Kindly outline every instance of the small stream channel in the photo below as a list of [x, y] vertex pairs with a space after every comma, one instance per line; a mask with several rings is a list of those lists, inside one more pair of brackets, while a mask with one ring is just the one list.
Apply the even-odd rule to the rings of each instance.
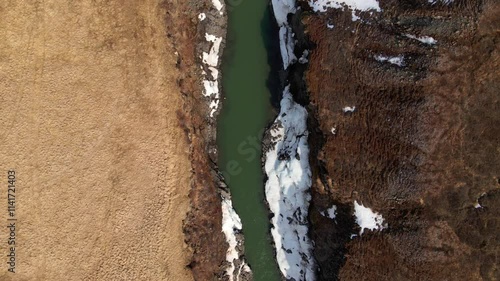
[[271, 104], [271, 92], [274, 82], [268, 81], [274, 60], [280, 61], [279, 52], [273, 51], [276, 46], [273, 40], [278, 41], [270, 6], [268, 0], [234, 0], [226, 2], [229, 18], [227, 42], [223, 62], [223, 90], [225, 97], [222, 111], [219, 117], [218, 134], [219, 166], [231, 191], [234, 208], [241, 218], [245, 237], [245, 255], [252, 269], [255, 281], [279, 281], [281, 277], [275, 259], [275, 255], [269, 230], [270, 226], [269, 214], [264, 197], [264, 176], [261, 166], [261, 139], [264, 129], [272, 120], [275, 114]]

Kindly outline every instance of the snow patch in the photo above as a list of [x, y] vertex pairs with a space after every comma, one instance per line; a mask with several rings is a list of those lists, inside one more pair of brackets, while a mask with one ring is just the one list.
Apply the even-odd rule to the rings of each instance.
[[309, 4], [312, 9], [316, 12], [326, 12], [328, 8], [337, 8], [335, 9], [343, 8], [343, 6], [347, 6], [352, 10], [368, 11], [369, 10], [381, 11], [379, 4], [377, 0], [309, 0]]
[[435, 5], [437, 3], [443, 3], [441, 4], [449, 5], [455, 1], [453, 0], [428, 0], [429, 3], [433, 5]]
[[222, 10], [223, 6], [222, 2], [219, 0], [212, 0], [212, 2], [214, 6], [220, 13], [221, 16], [224, 13], [220, 10]]
[[333, 29], [334, 27], [334, 25], [329, 23], [327, 23], [327, 28], [329, 29]]
[[304, 50], [302, 55], [301, 58], [299, 58], [298, 62], [302, 64], [308, 63], [308, 59], [307, 58], [309, 54], [309, 50]]
[[295, 41], [293, 37], [294, 35], [290, 26], [282, 26], [279, 31], [280, 47], [281, 55], [282, 53], [283, 66], [285, 70], [287, 69], [289, 65], [294, 64], [297, 60], [297, 59], [294, 53], [295, 43]]
[[477, 198], [475, 205], [474, 203], [474, 208], [479, 209], [479, 208], [483, 208], [484, 207], [480, 204], [479, 200], [487, 194], [488, 193], [484, 192]]
[[[242, 224], [240, 219], [238, 215], [233, 208], [231, 200], [222, 196], [222, 230], [225, 235], [227, 243], [230, 245], [226, 253], [226, 259], [231, 265], [226, 269], [226, 273], [229, 277], [230, 281], [234, 280], [235, 261], [240, 259], [240, 255], [236, 247], [238, 246], [238, 241], [235, 235], [240, 232], [242, 228]], [[237, 277], [240, 275], [242, 268], [249, 273], [250, 269], [246, 263], [243, 260], [238, 270]]]
[[365, 207], [361, 205], [356, 201], [354, 201], [355, 210], [354, 214], [356, 218], [356, 222], [361, 228], [359, 235], [362, 235], [364, 229], [375, 230], [382, 230], [387, 227], [387, 224], [384, 224], [384, 220], [382, 215], [374, 212], [369, 208]]
[[287, 20], [288, 14], [294, 14], [296, 11], [295, 4], [295, 0], [272, 0], [273, 10], [276, 20], [280, 28], [279, 32], [280, 48], [281, 53], [283, 62], [283, 68], [286, 70], [288, 66], [296, 62], [297, 59], [294, 53], [295, 43], [294, 35], [292, 29], [289, 25]]
[[356, 107], [355, 106], [351, 107], [349, 106], [347, 106], [342, 109], [344, 113], [351, 112], [351, 113], [355, 111], [356, 109]]
[[198, 15], [198, 19], [201, 21], [205, 20], [206, 18], [206, 14], [205, 13], [201, 13]]
[[337, 208], [334, 204], [333, 206], [329, 208], [322, 213], [322, 215], [331, 219], [335, 219], [336, 218], [336, 214]]
[[352, 20], [356, 21], [360, 19], [356, 14], [356, 11], [375, 11], [380, 12], [381, 10], [379, 4], [377, 0], [309, 0], [309, 6], [316, 12], [326, 12], [330, 8], [341, 9], [345, 7], [349, 8], [352, 13]]
[[438, 41], [433, 38], [428, 36], [423, 36], [419, 37], [409, 34], [405, 34], [406, 37], [412, 39], [416, 40], [422, 43], [430, 45], [435, 45], [437, 42]]
[[280, 27], [286, 25], [288, 25], [288, 19], [287, 21], [288, 14], [294, 14], [296, 11], [296, 7], [295, 0], [272, 0], [273, 11], [277, 22]]
[[205, 36], [206, 40], [213, 43], [212, 47], [210, 49], [209, 53], [203, 52], [203, 63], [213, 67], [217, 66], [219, 58], [218, 54], [219, 52], [220, 45], [222, 41], [222, 37], [217, 37], [217, 36], [206, 33]]
[[265, 188], [266, 198], [271, 211], [274, 215], [271, 220], [272, 226], [271, 232], [275, 244], [277, 259], [280, 270], [287, 280], [314, 280], [315, 264], [312, 254], [312, 244], [308, 236], [308, 208], [311, 197], [309, 191], [311, 184], [311, 173], [308, 160], [309, 150], [307, 142], [308, 131], [306, 122], [307, 118], [307, 112], [305, 108], [294, 102], [288, 85], [284, 90], [281, 102], [281, 110], [270, 130], [271, 137], [273, 141], [272, 148], [266, 153], [265, 170], [268, 178]]
[[404, 66], [404, 56], [402, 55], [394, 57], [379, 55], [374, 56], [374, 58], [380, 62], [388, 62], [392, 64], [396, 65], [400, 67]]
[[208, 53], [203, 51], [202, 56], [202, 62], [207, 65], [209, 70], [212, 77], [206, 77], [206, 71], [201, 71], [204, 76], [203, 85], [205, 90], [203, 95], [210, 98], [210, 102], [209, 106], [211, 110], [210, 117], [213, 117], [219, 106], [220, 98], [218, 83], [219, 72], [217, 68], [219, 60], [219, 51], [222, 40], [222, 37], [218, 37], [207, 33], [205, 35], [205, 39], [209, 42], [213, 43]]
[[217, 68], [213, 67], [208, 67], [211, 72], [211, 74], [214, 80], [217, 80], [218, 78], [218, 74], [219, 72]]
[[331, 133], [334, 135], [336, 135], [336, 131], [337, 131], [336, 127], [332, 127], [331, 129]]

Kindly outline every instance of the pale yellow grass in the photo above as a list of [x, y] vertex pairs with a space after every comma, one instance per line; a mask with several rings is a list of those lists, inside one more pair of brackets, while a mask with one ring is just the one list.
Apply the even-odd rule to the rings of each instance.
[[[176, 58], [167, 39], [165, 21], [166, 11], [157, 0], [141, 1], [54, 0], [38, 1], [0, 1], [0, 159], [0, 280], [191, 280], [192, 276], [186, 267], [190, 254], [184, 243], [182, 223], [189, 205], [188, 197], [190, 168], [187, 145], [182, 130], [178, 127], [175, 110], [182, 107], [181, 95], [176, 85]], [[6, 182], [9, 167], [17, 171], [17, 274], [7, 273]]]

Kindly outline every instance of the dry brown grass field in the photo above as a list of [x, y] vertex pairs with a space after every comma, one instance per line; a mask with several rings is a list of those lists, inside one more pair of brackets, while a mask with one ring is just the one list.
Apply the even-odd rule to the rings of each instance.
[[[190, 164], [188, 158], [189, 149], [183, 131], [177, 126], [176, 110], [184, 106], [177, 84], [176, 57], [167, 36], [166, 7], [156, 0], [138, 1], [59, 0], [33, 1], [0, 1], [0, 149], [0, 280], [193, 280], [187, 266], [191, 254], [183, 242], [182, 222], [189, 207]], [[15, 169], [16, 260], [15, 274], [8, 272], [8, 247], [7, 178], [9, 169]]]

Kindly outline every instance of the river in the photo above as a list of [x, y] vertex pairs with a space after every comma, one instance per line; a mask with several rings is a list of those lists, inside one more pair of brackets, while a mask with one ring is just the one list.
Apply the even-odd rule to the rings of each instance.
[[261, 139], [264, 128], [271, 122], [275, 114], [271, 105], [271, 95], [267, 82], [270, 75], [271, 68], [269, 64], [269, 48], [273, 30], [273, 19], [270, 14], [269, 2], [265, 0], [241, 0], [237, 3], [231, 4], [229, 0], [227, 6], [229, 15], [228, 34], [222, 70], [223, 74], [223, 90], [225, 97], [222, 111], [219, 117], [218, 134], [219, 166], [225, 177], [232, 194], [233, 204], [242, 221], [245, 238], [245, 255], [252, 269], [255, 281], [272, 281], [281, 279], [275, 259], [270, 232], [269, 212], [264, 199], [264, 177], [261, 165]]

